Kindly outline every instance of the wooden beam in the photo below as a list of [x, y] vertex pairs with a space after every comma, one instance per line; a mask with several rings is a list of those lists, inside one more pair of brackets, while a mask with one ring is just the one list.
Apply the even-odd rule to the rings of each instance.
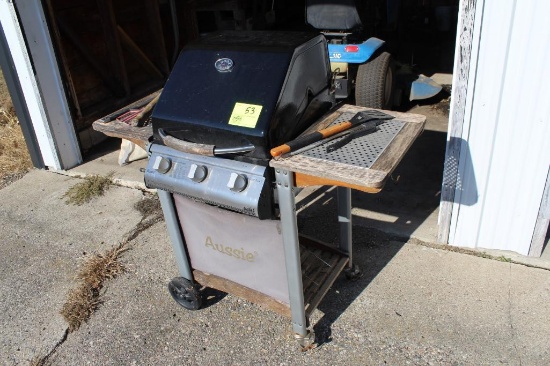
[[68, 39], [82, 55], [89, 64], [99, 75], [104, 82], [113, 92], [116, 96], [123, 96], [125, 93], [124, 88], [112, 78], [107, 71], [106, 67], [98, 62], [96, 57], [92, 54], [86, 46], [86, 44], [63, 18], [58, 16], [57, 18], [58, 24], [60, 29]]
[[117, 31], [117, 23], [113, 6], [112, 0], [97, 0], [104, 37], [105, 43], [107, 47], [107, 52], [114, 75], [118, 82], [122, 84], [126, 96], [130, 96], [130, 86], [125, 64], [119, 35]]
[[122, 42], [122, 46], [130, 53], [143, 68], [151, 74], [158, 76], [158, 78], [163, 79], [164, 75], [160, 71], [140, 48], [129, 36], [120, 26], [117, 26], [118, 33]]
[[149, 26], [150, 33], [153, 39], [152, 44], [154, 48], [160, 69], [167, 77], [170, 71], [167, 55], [164, 36], [162, 28], [161, 19], [159, 9], [159, 0], [154, 1], [146, 0], [145, 3], [147, 15], [146, 16]]
[[76, 114], [75, 119], [82, 118], [82, 112], [70, 70], [64, 48], [62, 46], [61, 36], [53, 7], [51, 3], [52, 0], [46, 0], [46, 7], [49, 20], [52, 37], [54, 41], [54, 46], [57, 50], [60, 56], [63, 70], [63, 76], [66, 81], [69, 93], [67, 96], [75, 110]]
[[204, 286], [216, 289], [228, 293], [232, 294], [269, 309], [285, 317], [290, 318], [290, 308], [288, 304], [285, 304], [274, 299], [267, 295], [224, 278], [203, 272], [198, 270], [194, 270], [193, 275], [197, 282]]
[[382, 187], [378, 188], [367, 187], [360, 185], [352, 184], [348, 183], [310, 175], [299, 173], [295, 173], [295, 187], [304, 187], [321, 185], [336, 186], [346, 187], [362, 191], [368, 193], [377, 193], [381, 191]]

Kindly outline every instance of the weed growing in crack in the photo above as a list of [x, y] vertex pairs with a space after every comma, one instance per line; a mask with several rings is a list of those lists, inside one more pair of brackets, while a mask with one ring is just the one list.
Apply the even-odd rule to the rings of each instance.
[[135, 204], [135, 208], [142, 214], [142, 218], [138, 224], [124, 236], [123, 240], [115, 247], [103, 253], [95, 253], [85, 259], [76, 276], [79, 281], [79, 285], [70, 291], [60, 313], [65, 319], [69, 325], [69, 332], [73, 332], [89, 319], [102, 303], [101, 294], [101, 290], [104, 286], [106, 281], [114, 278], [124, 272], [125, 268], [120, 260], [120, 256], [129, 249], [127, 244], [134, 239], [142, 232], [161, 220], [163, 216], [157, 196], [149, 196]]
[[91, 288], [99, 290], [106, 280], [115, 278], [118, 275], [124, 272], [124, 266], [119, 260], [120, 255], [129, 249], [120, 243], [119, 245], [102, 254], [100, 253], [94, 254], [88, 258], [82, 266], [77, 275], [77, 278], [83, 282], [89, 284]]
[[108, 190], [112, 183], [112, 178], [115, 172], [110, 172], [107, 176], [93, 175], [84, 178], [84, 181], [74, 185], [62, 196], [67, 198], [66, 204], [73, 204], [79, 206], [90, 201], [95, 197], [103, 195], [106, 190]]
[[62, 308], [61, 313], [69, 325], [69, 333], [77, 330], [82, 324], [86, 322], [97, 309], [101, 303], [101, 290], [107, 280], [114, 278], [125, 270], [124, 266], [119, 259], [120, 255], [128, 249], [125, 244], [128, 242], [124, 242], [104, 253], [95, 253], [86, 259], [77, 274], [80, 284], [69, 292], [68, 297]]

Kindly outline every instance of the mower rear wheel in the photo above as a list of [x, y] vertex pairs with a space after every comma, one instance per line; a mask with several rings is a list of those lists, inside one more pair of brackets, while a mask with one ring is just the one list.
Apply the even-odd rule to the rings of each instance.
[[394, 76], [394, 67], [392, 58], [390, 54], [386, 52], [382, 52], [378, 56], [364, 64], [359, 65], [357, 73], [355, 88], [355, 93], [356, 105], [366, 107], [381, 109], [390, 109], [392, 105], [393, 91], [395, 83]]
[[181, 277], [176, 277], [169, 282], [168, 286], [168, 290], [175, 301], [180, 305], [185, 308], [189, 310], [197, 310], [201, 307], [202, 303], [202, 297], [199, 291], [195, 285], [190, 281], [185, 278]]

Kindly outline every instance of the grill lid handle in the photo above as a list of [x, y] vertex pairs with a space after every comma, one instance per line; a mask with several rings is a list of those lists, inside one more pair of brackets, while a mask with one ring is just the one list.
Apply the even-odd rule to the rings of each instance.
[[185, 153], [189, 153], [208, 156], [214, 156], [214, 152], [215, 148], [213, 145], [200, 144], [189, 142], [175, 138], [166, 134], [162, 128], [158, 128], [158, 133], [161, 139], [166, 146]]
[[243, 146], [224, 148], [217, 148], [213, 145], [199, 144], [186, 141], [167, 135], [163, 129], [159, 127], [158, 133], [164, 144], [165, 145], [179, 151], [186, 153], [190, 153], [200, 155], [210, 156], [243, 153], [249, 152], [254, 150], [255, 146], [249, 143]]

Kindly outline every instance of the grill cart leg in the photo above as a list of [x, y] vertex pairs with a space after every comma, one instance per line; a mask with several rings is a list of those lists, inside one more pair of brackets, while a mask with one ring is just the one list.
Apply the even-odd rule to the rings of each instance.
[[177, 277], [171, 280], [168, 285], [168, 291], [176, 302], [183, 307], [189, 310], [195, 310], [199, 309], [202, 303], [202, 297], [197, 285], [194, 281], [188, 259], [183, 238], [180, 229], [171, 193], [159, 189], [157, 190], [159, 198], [164, 215], [167, 228], [173, 250], [181, 277]]
[[348, 266], [345, 270], [345, 274], [348, 279], [355, 279], [361, 277], [362, 273], [360, 270], [358, 265], [353, 264], [352, 249], [352, 226], [351, 203], [351, 189], [344, 187], [337, 187], [338, 214], [338, 218], [340, 230], [339, 249], [348, 255], [349, 259]]
[[298, 343], [304, 348], [310, 347], [314, 341], [314, 333], [307, 329], [307, 322], [305, 313], [303, 287], [298, 234], [296, 215], [293, 178], [293, 173], [282, 169], [276, 169], [276, 178], [281, 220], [284, 247], [286, 268], [293, 330]]
[[172, 198], [171, 193], [159, 189], [157, 190], [159, 198], [164, 215], [167, 228], [180, 274], [189, 281], [193, 282], [193, 278], [187, 255], [183, 238], [179, 227], [179, 223]]

